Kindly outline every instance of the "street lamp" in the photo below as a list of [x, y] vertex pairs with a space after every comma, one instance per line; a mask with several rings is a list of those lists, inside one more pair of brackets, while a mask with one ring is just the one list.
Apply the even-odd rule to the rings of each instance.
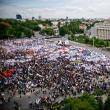
[[94, 46], [94, 36], [93, 38], [93, 48]]

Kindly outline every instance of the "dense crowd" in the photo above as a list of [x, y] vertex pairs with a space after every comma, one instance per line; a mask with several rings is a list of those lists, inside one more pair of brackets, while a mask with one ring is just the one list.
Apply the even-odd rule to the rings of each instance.
[[[20, 98], [30, 92], [31, 93], [35, 93], [36, 97], [37, 97], [36, 102], [33, 107], [33, 103], [29, 103], [30, 107], [33, 108], [37, 107], [38, 109], [38, 105], [43, 103], [48, 102], [48, 104], [52, 104], [56, 102], [60, 101], [59, 98], [63, 98], [69, 95], [72, 96], [76, 96], [86, 91], [90, 93], [92, 93], [98, 88], [102, 90], [106, 93], [107, 91], [110, 87], [110, 68], [109, 70], [110, 61], [109, 59], [105, 60], [89, 61], [85, 58], [79, 55], [74, 54], [71, 59], [71, 56], [67, 57], [68, 53], [67, 52], [68, 50], [63, 49], [64, 51], [65, 52], [59, 51], [59, 56], [54, 58], [53, 59], [49, 57], [50, 53], [45, 55], [41, 55], [41, 51], [40, 50], [35, 53], [31, 58], [31, 60], [26, 60], [26, 56], [25, 52], [19, 51], [14, 50], [14, 52], [9, 54], [4, 54], [2, 51], [1, 56], [1, 60], [0, 64], [2, 69], [0, 70], [2, 71], [8, 69], [14, 68], [14, 72], [12, 76], [10, 77], [4, 77], [4, 78], [0, 80], [0, 94], [2, 102], [3, 100], [3, 95], [8, 97], [8, 100], [4, 99], [4, 101], [11, 101], [9, 100], [18, 94]], [[18, 59], [12, 63], [11, 61], [8, 65], [5, 61], [5, 60], [12, 59], [10, 60], [15, 59], [16, 56], [20, 56], [18, 57], [24, 56], [23, 59], [24, 61], [22, 62]], [[58, 48], [67, 48], [66, 46], [62, 45], [61, 45], [57, 48], [54, 49], [58, 51]], [[43, 92], [43, 96], [37, 96], [38, 92]], [[84, 52], [84, 56], [86, 56], [85, 53], [86, 52], [86, 54], [91, 54], [86, 51], [84, 50], [82, 53]], [[53, 51], [54, 55], [57, 53], [55, 50], [55, 53]], [[19, 106], [17, 105], [15, 101], [15, 105]], [[76, 52], [79, 50], [75, 49], [77, 50]], [[36, 90], [39, 89], [39, 91]], [[71, 60], [74, 59], [76, 60]]]

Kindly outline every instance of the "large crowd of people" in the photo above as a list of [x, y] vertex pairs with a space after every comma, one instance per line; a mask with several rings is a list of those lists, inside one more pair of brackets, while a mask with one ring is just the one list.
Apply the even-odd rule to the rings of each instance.
[[[28, 93], [35, 93], [36, 97], [36, 101], [33, 107], [33, 103], [29, 103], [30, 107], [34, 109], [39, 107], [38, 106], [44, 102], [48, 102], [48, 104], [52, 104], [57, 102], [61, 100], [60, 99], [65, 97], [69, 95], [72, 96], [76, 96], [86, 91], [87, 92], [92, 93], [98, 88], [102, 90], [106, 93], [107, 91], [110, 87], [110, 59], [103, 55], [98, 53], [92, 52], [83, 48], [77, 47], [70, 45], [60, 44], [56, 44], [52, 42], [47, 41], [44, 39], [40, 39], [39, 41], [35, 39], [21, 39], [19, 40], [11, 40], [1, 41], [0, 62], [0, 73], [1, 71], [0, 80], [0, 98], [1, 103], [5, 101], [6, 102], [10, 101], [14, 96], [19, 95], [20, 98]], [[4, 74], [8, 69], [10, 72], [10, 68], [12, 70], [13, 68], [12, 74], [6, 77]], [[37, 96], [38, 92], [43, 92], [43, 96]], [[18, 105], [15, 101], [15, 105], [18, 106]], [[8, 97], [8, 100], [6, 100], [6, 97]]]

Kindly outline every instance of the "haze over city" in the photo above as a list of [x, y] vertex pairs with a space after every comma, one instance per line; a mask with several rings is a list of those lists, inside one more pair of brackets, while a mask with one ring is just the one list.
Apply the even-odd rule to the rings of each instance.
[[18, 0], [0, 0], [0, 18], [15, 18], [16, 13], [17, 14], [21, 14], [24, 18], [32, 18], [32, 16], [36, 17], [41, 16], [44, 18], [65, 18], [67, 15], [70, 18], [83, 18], [81, 17], [88, 18], [109, 18], [110, 13], [109, 9], [110, 5], [110, 0], [69, 0], [71, 1], [65, 0]]

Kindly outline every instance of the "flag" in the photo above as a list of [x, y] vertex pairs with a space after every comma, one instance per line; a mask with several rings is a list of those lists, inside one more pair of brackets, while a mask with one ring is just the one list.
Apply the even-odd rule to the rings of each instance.
[[13, 74], [15, 70], [16, 69], [9, 69], [5, 71], [4, 70], [3, 75], [6, 77], [11, 77]]

